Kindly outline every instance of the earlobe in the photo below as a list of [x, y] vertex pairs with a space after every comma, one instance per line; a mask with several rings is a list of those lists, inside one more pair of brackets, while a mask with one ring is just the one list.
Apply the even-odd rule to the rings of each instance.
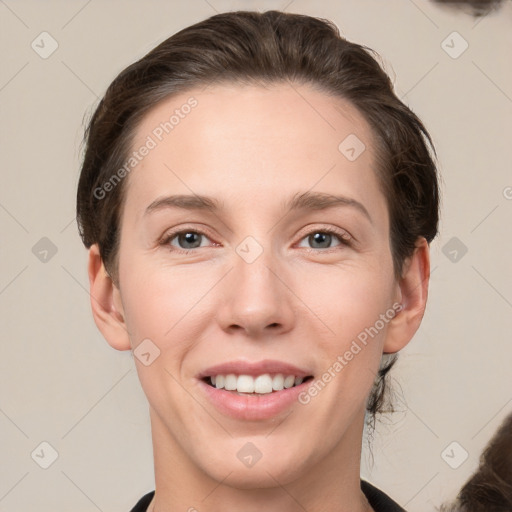
[[428, 293], [428, 287], [430, 275], [430, 260], [429, 247], [425, 238], [419, 238], [412, 256], [404, 263], [404, 270], [398, 284], [400, 297], [399, 301], [402, 305], [400, 310], [389, 324], [384, 347], [384, 353], [394, 353], [404, 348], [414, 335], [420, 326], [425, 310]]
[[88, 267], [88, 271], [90, 287], [90, 296], [92, 311], [95, 323], [100, 331], [111, 346], [118, 350], [130, 350], [131, 346], [128, 334], [119, 290], [113, 282], [111, 278], [106, 271], [100, 255], [98, 245], [94, 244], [89, 250]]

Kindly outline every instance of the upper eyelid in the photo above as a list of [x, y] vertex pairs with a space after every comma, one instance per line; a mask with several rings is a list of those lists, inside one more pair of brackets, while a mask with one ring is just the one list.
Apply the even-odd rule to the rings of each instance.
[[301, 239], [308, 235], [312, 233], [319, 232], [325, 232], [336, 235], [342, 237], [346, 234], [346, 238], [350, 239], [354, 238], [347, 230], [339, 227], [334, 227], [330, 226], [328, 227], [325, 226], [321, 227], [316, 227], [304, 228], [304, 233]]
[[[351, 245], [356, 242], [355, 238], [347, 231], [341, 228], [336, 229], [324, 228], [312, 228], [302, 235], [300, 237], [297, 243], [301, 242], [307, 237], [314, 233], [320, 232], [321, 233], [326, 233], [339, 239], [341, 245]], [[335, 249], [335, 247], [329, 247], [331, 248], [320, 249], [310, 248], [310, 250], [319, 250], [323, 252], [327, 252], [331, 249]]]
[[167, 241], [167, 240], [175, 238], [177, 235], [185, 233], [192, 232], [198, 233], [208, 237], [209, 238], [214, 238], [209, 232], [206, 228], [189, 227], [186, 227], [175, 230], [171, 229], [165, 231], [161, 237], [160, 236], [160, 241], [163, 242]]

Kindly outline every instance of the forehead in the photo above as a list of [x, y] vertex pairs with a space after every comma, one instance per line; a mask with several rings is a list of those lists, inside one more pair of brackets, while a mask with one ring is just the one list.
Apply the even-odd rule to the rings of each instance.
[[143, 119], [137, 129], [132, 148], [136, 153], [145, 146], [149, 148], [136, 164], [128, 179], [125, 204], [131, 204], [139, 212], [158, 196], [168, 192], [194, 194], [217, 195], [237, 201], [253, 202], [261, 207], [261, 201], [271, 202], [291, 193], [313, 189], [328, 192], [335, 190], [354, 196], [359, 200], [383, 201], [377, 179], [371, 129], [356, 108], [345, 100], [331, 96], [306, 85], [276, 84], [265, 86], [223, 84], [204, 88], [196, 88], [167, 98], [154, 107]]

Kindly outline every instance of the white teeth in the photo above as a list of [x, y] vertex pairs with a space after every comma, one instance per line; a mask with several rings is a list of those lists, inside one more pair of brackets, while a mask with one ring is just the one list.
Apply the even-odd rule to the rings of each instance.
[[288, 375], [284, 380], [284, 388], [290, 388], [294, 385], [295, 379], [296, 378], [292, 375]]
[[225, 377], [222, 375], [217, 375], [215, 380], [215, 384], [216, 388], [221, 389], [219, 388], [224, 388]]
[[272, 380], [271, 375], [265, 374], [257, 377], [254, 381], [254, 392], [260, 394], [271, 393], [273, 389], [272, 384]]
[[304, 379], [303, 377], [297, 377], [290, 375], [277, 374], [273, 376], [269, 374], [263, 374], [255, 377], [248, 375], [242, 375], [229, 374], [225, 375], [218, 375], [210, 377], [212, 385], [218, 389], [225, 389], [229, 391], [236, 391], [240, 393], [245, 393], [268, 394], [274, 391], [279, 391], [293, 387], [302, 383]]
[[225, 376], [224, 388], [227, 390], [236, 390], [237, 388], [237, 376], [233, 374], [229, 374]]
[[254, 391], [254, 378], [251, 376], [245, 375], [241, 375], [238, 377], [237, 384], [237, 390], [238, 392], [249, 393], [253, 393]]
[[275, 375], [272, 381], [272, 388], [277, 391], [283, 390], [284, 388], [284, 376], [281, 374]]

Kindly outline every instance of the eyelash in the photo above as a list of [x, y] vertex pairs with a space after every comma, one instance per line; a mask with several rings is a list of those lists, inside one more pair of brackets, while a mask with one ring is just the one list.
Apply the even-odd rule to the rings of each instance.
[[[196, 229], [184, 229], [172, 232], [165, 235], [160, 242], [161, 246], [173, 247], [169, 251], [184, 254], [189, 254], [197, 251], [200, 247], [192, 249], [184, 249], [175, 247], [170, 245], [170, 242], [180, 234], [192, 233], [201, 235], [210, 238], [210, 236], [204, 231]], [[321, 229], [314, 229], [305, 234], [299, 241], [300, 242], [306, 238], [313, 234], [319, 233], [333, 235], [337, 238], [340, 243], [339, 245], [350, 247], [352, 246], [352, 237], [344, 230], [332, 228], [323, 228]], [[316, 253], [320, 251], [324, 253], [329, 253], [337, 250], [338, 246], [323, 249], [321, 248], [303, 248], [308, 252], [312, 252]]]

